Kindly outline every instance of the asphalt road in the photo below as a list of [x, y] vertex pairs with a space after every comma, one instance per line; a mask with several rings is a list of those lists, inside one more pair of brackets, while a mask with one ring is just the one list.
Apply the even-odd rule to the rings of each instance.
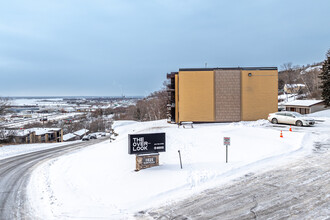
[[230, 183], [211, 189], [205, 191], [199, 194], [173, 204], [168, 205], [158, 208], [142, 211], [136, 214], [136, 219], [219, 219], [223, 220], [230, 219], [298, 219], [330, 219], [330, 139], [325, 143], [315, 143], [313, 151], [310, 155], [287, 163], [265, 172], [256, 174], [250, 173]]
[[96, 139], [85, 142], [80, 142], [59, 147], [34, 152], [12, 157], [6, 159], [0, 160], [0, 220], [27, 219], [34, 219], [33, 216], [29, 216], [26, 200], [26, 187], [31, 173], [36, 166], [41, 163], [45, 161], [62, 155], [103, 141], [110, 138], [108, 137], [104, 137], [102, 138]]

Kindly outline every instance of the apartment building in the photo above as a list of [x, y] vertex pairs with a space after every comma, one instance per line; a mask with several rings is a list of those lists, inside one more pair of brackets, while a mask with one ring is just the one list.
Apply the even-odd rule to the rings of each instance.
[[173, 72], [166, 75], [170, 82], [168, 87], [169, 101], [167, 106], [168, 110], [168, 121], [174, 123], [179, 123], [187, 121], [198, 122], [224, 122], [247, 121], [262, 119], [266, 119], [270, 112], [276, 112], [278, 108], [278, 72], [277, 67], [239, 67], [237, 68], [189, 68], [181, 69], [177, 72]]

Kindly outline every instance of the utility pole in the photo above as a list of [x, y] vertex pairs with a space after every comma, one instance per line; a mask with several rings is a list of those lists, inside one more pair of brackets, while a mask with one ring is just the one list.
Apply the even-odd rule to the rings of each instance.
[[112, 129], [113, 131], [112, 126], [113, 122], [111, 118], [109, 128], [110, 144], [112, 142], [111, 138], [112, 132], [113, 134]]

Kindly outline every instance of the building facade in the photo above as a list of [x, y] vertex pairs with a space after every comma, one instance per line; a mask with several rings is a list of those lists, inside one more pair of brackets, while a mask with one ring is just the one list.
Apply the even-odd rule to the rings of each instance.
[[289, 102], [284, 104], [285, 106], [286, 111], [293, 111], [297, 112], [301, 114], [308, 114], [324, 110], [328, 109], [330, 108], [325, 107], [324, 101], [322, 100], [294, 100], [296, 101]]
[[303, 84], [285, 84], [283, 89], [286, 94], [296, 94], [303, 90], [306, 86]]
[[27, 129], [11, 130], [6, 130], [2, 133], [5, 133], [4, 137], [6, 137], [2, 139], [6, 139], [6, 140], [2, 142], [11, 143], [21, 144], [38, 143], [50, 143], [63, 142], [63, 129], [61, 128], [31, 128]]
[[169, 95], [168, 110], [168, 121], [178, 123], [186, 121], [199, 122], [223, 122], [248, 121], [262, 119], [266, 119], [269, 113], [277, 111], [278, 89], [278, 71], [276, 67], [258, 67], [254, 68], [213, 68], [191, 69], [179, 69], [179, 72], [174, 72], [167, 74], [167, 78], [171, 80], [168, 91]]

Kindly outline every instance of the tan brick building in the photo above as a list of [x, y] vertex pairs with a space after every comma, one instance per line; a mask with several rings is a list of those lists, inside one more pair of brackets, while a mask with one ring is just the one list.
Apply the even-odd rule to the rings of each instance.
[[[30, 129], [26, 129], [14, 130], [16, 129], [8, 130], [4, 130], [3, 141], [5, 143], [15, 143], [19, 144], [38, 143], [48, 143], [63, 142], [63, 129], [61, 128], [28, 128]], [[0, 143], [1, 141], [1, 136], [0, 138]]]
[[170, 122], [180, 123], [185, 121], [200, 122], [221, 122], [246, 121], [262, 119], [267, 119], [268, 113], [277, 111], [278, 77], [278, 71], [276, 67], [255, 67], [251, 68], [212, 68], [190, 69], [180, 69], [179, 72], [175, 72], [167, 75], [167, 78], [171, 80], [169, 88], [168, 118]]

